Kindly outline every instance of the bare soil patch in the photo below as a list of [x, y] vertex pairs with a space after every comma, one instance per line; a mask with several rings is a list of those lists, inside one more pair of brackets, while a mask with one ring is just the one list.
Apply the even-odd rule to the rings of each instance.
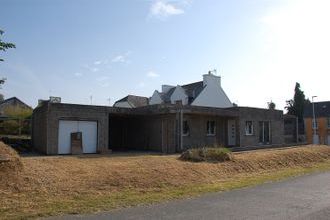
[[[125, 194], [120, 194], [124, 197], [117, 200], [113, 196], [119, 193], [136, 193], [161, 192], [165, 189], [172, 189], [180, 187], [191, 187], [203, 184], [215, 184], [221, 182], [231, 181], [245, 176], [250, 177], [265, 173], [271, 173], [282, 169], [302, 167], [310, 167], [317, 163], [329, 161], [330, 157], [330, 148], [326, 146], [308, 146], [283, 149], [252, 151], [252, 152], [234, 153], [232, 160], [219, 163], [211, 163], [205, 162], [197, 163], [178, 160], [179, 155], [110, 156], [66, 156], [44, 157], [31, 157], [21, 158], [12, 150], [0, 145], [0, 154], [12, 159], [10, 163], [0, 163], [1, 167], [0, 176], [1, 180], [0, 185], [0, 217], [10, 218], [42, 215], [47, 214], [65, 213], [77, 210], [77, 206], [83, 207], [84, 198], [94, 198], [86, 206], [92, 207], [95, 202], [97, 209], [87, 209], [87, 211], [105, 210], [109, 208], [125, 205]], [[113, 204], [101, 208], [97, 200], [98, 196], [103, 199], [111, 196]], [[63, 204], [69, 204], [73, 207], [54, 207], [59, 201]], [[74, 203], [79, 200], [79, 204]]]

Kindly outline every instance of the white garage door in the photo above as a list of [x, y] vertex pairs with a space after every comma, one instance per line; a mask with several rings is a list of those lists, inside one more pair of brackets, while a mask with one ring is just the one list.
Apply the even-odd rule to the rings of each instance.
[[58, 147], [58, 154], [70, 154], [71, 152], [71, 133], [74, 132], [82, 132], [83, 152], [84, 153], [96, 153], [97, 139], [97, 122], [93, 121], [76, 121], [60, 120], [59, 123]]

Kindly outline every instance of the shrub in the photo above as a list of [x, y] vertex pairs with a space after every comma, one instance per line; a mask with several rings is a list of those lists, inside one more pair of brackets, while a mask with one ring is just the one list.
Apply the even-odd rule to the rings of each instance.
[[7, 120], [9, 121], [4, 121], [3, 124], [4, 133], [7, 134], [11, 134], [13, 135], [18, 134], [19, 126], [20, 128], [18, 121], [14, 120]]
[[182, 153], [180, 157], [181, 160], [184, 160], [196, 162], [206, 161], [213, 162], [222, 162], [232, 160], [232, 155], [230, 150], [226, 148], [222, 147], [217, 148], [215, 147], [205, 147], [201, 148], [195, 148], [189, 149]]

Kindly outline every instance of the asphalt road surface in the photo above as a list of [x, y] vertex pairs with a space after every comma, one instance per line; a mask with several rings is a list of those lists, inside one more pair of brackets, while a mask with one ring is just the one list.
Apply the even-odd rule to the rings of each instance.
[[284, 181], [272, 183], [220, 193], [211, 193], [197, 198], [172, 201], [155, 205], [135, 207], [108, 212], [82, 216], [78, 215], [57, 217], [52, 219], [86, 219], [90, 220], [103, 219], [123, 219], [128, 220], [151, 219], [205, 219], [209, 220], [214, 219], [263, 219], [330, 219], [330, 172], [307, 175], [290, 179]]

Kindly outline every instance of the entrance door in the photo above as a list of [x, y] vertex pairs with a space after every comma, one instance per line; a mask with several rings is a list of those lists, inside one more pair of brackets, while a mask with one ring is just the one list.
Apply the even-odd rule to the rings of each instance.
[[268, 121], [260, 121], [259, 124], [259, 143], [266, 144], [270, 144], [270, 122]]
[[83, 145], [82, 147], [83, 153], [96, 153], [97, 143], [97, 122], [95, 121], [76, 121], [64, 120], [60, 120], [59, 122], [58, 145], [58, 154], [70, 154], [71, 152], [71, 133], [74, 132], [82, 132], [82, 141]]
[[228, 145], [231, 146], [235, 146], [236, 144], [236, 131], [235, 120], [228, 120]]

